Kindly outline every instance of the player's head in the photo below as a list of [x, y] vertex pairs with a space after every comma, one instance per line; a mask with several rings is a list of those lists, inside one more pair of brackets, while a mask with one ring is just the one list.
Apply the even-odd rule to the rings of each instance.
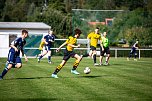
[[53, 33], [52, 29], [51, 31], [50, 29], [48, 32], [49, 35], [52, 35]]
[[140, 40], [136, 40], [137, 45], [139, 41]]
[[28, 31], [24, 29], [23, 31], [22, 29], [22, 34], [23, 38], [27, 38], [28, 36]]
[[81, 31], [80, 29], [75, 29], [74, 32], [75, 32], [75, 36], [78, 38], [82, 32]]
[[107, 32], [103, 32], [103, 36], [106, 37], [107, 36]]
[[99, 33], [99, 27], [96, 27], [95, 32], [95, 33]]

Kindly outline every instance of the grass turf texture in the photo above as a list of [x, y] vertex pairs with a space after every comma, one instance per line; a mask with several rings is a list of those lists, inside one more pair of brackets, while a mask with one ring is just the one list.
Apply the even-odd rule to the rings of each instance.
[[[11, 69], [6, 75], [3, 80], [0, 81], [0, 101], [7, 100], [38, 100], [43, 101], [47, 100], [56, 101], [63, 101], [61, 100], [68, 101], [148, 101], [152, 100], [152, 65], [151, 58], [142, 58], [138, 61], [127, 61], [126, 58], [121, 58], [115, 59], [111, 57], [109, 66], [93, 66], [93, 60], [87, 58], [83, 58], [77, 70], [82, 74], [76, 75], [69, 73], [75, 60], [71, 58], [58, 74], [59, 78], [57, 79], [51, 78], [51, 75], [55, 69], [55, 68], [61, 61], [63, 57], [52, 57], [53, 64], [48, 64], [46, 59], [42, 59], [41, 63], [37, 63], [37, 59], [29, 59], [29, 63], [24, 63], [24, 59], [22, 59], [23, 63], [23, 67], [20, 69]], [[0, 73], [4, 68], [6, 58], [0, 58]], [[91, 70], [91, 74], [84, 74], [83, 71], [86, 66], [89, 66]]]

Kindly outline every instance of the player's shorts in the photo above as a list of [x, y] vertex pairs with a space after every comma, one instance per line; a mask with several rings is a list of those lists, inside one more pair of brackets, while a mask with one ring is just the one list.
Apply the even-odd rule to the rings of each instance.
[[90, 47], [92, 51], [96, 50], [96, 47], [92, 46], [90, 46]]
[[7, 62], [10, 64], [13, 64], [22, 63], [21, 58], [18, 56], [16, 56], [16, 52], [14, 51], [9, 51]]
[[136, 53], [136, 48], [133, 47], [130, 52], [130, 54], [132, 54]]
[[67, 61], [70, 57], [74, 58], [75, 54], [76, 53], [72, 51], [68, 51], [66, 48], [64, 51], [64, 55], [63, 60]]
[[101, 46], [100, 49], [100, 56], [104, 56], [105, 52], [106, 54], [110, 54], [110, 50], [109, 47], [104, 47], [103, 46], [104, 50], [103, 52]]
[[51, 46], [49, 46], [45, 45], [45, 50], [47, 51], [51, 51]]

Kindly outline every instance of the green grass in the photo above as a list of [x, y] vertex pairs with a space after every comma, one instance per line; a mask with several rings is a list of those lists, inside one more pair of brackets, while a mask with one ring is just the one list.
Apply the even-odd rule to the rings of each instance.
[[[0, 81], [0, 101], [7, 100], [11, 101], [16, 100], [38, 100], [43, 101], [47, 100], [54, 101], [107, 101], [151, 101], [152, 99], [152, 58], [142, 58], [138, 61], [126, 61], [126, 58], [121, 58], [115, 59], [111, 57], [109, 66], [101, 66], [95, 67], [92, 60], [88, 58], [83, 58], [77, 70], [82, 74], [76, 75], [69, 73], [75, 60], [71, 58], [58, 74], [59, 79], [50, 78], [51, 75], [55, 69], [55, 68], [61, 61], [63, 57], [53, 57], [52, 59], [54, 63], [52, 64], [48, 64], [46, 59], [42, 59], [41, 63], [38, 64], [36, 59], [29, 59], [29, 63], [25, 63], [23, 58], [23, 67], [20, 69], [11, 69], [6, 75], [4, 79]], [[0, 62], [0, 73], [4, 68], [6, 59], [1, 57]], [[90, 74], [84, 74], [83, 71], [86, 66], [88, 66], [92, 69]]]

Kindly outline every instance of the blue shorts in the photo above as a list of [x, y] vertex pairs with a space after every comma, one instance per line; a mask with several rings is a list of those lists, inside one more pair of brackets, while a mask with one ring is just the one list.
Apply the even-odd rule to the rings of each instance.
[[9, 51], [8, 56], [7, 62], [10, 64], [13, 64], [22, 63], [21, 58], [18, 56], [16, 56], [16, 52], [12, 51]]
[[45, 45], [45, 50], [47, 51], [51, 51], [51, 46], [49, 46]]
[[132, 54], [136, 53], [136, 48], [133, 47], [130, 52], [130, 54]]

